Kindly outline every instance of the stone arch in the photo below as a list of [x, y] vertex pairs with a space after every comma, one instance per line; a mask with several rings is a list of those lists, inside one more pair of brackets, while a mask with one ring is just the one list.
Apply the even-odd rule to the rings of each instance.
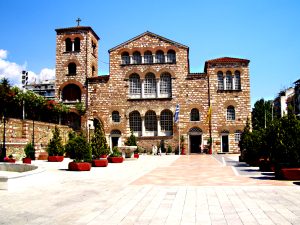
[[224, 102], [224, 109], [227, 109], [228, 107], [229, 106], [233, 106], [235, 109], [237, 106], [237, 102], [234, 100], [228, 100]]
[[176, 78], [174, 71], [170, 70], [172, 69], [165, 68], [160, 69], [157, 73], [157, 74], [159, 74], [159, 78], [161, 75], [161, 74], [166, 73], [168, 73], [172, 76], [170, 77], [174, 79], [175, 78]]
[[160, 78], [158, 76], [158, 75], [157, 71], [152, 68], [147, 68], [147, 69], [143, 71], [141, 75], [141, 79], [145, 79], [146, 74], [150, 73], [154, 74], [156, 79]]
[[60, 85], [59, 90], [60, 91], [62, 91], [64, 87], [70, 84], [74, 84], [78, 86], [81, 90], [81, 92], [84, 92], [85, 89], [81, 83], [74, 79], [71, 79], [67, 81]]
[[68, 38], [70, 38], [73, 42], [74, 40], [74, 39], [78, 37], [79, 38], [81, 39], [79, 40], [84, 40], [84, 39], [83, 35], [79, 34], [67, 34], [63, 36], [62, 41], [64, 41]]
[[121, 48], [118, 52], [119, 55], [121, 55], [125, 52], [126, 52], [130, 55], [132, 55], [132, 50], [128, 48]]
[[141, 80], [142, 78], [142, 74], [143, 74], [139, 69], [133, 68], [135, 69], [132, 69], [127, 72], [126, 71], [125, 78], [127, 80], [128, 80], [130, 76], [130, 75], [134, 74], [138, 74], [140, 77]]

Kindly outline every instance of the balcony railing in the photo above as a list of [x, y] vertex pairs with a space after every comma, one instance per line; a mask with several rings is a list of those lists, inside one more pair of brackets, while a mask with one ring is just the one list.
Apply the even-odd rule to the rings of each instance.
[[163, 64], [161, 63], [175, 64], [176, 62], [176, 55], [165, 55], [159, 54], [157, 55], [153, 55], [135, 56], [121, 56], [121, 65], [131, 65], [148, 64]]

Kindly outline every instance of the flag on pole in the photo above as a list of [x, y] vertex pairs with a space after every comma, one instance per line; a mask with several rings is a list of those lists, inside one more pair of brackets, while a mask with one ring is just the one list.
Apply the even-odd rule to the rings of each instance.
[[179, 107], [180, 109], [179, 104], [177, 104], [176, 107], [174, 117], [174, 121], [175, 123], [179, 122]]

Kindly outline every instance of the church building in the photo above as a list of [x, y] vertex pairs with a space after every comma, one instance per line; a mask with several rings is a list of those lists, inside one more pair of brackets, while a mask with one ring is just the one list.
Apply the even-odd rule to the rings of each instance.
[[[56, 99], [69, 105], [71, 109], [69, 124], [76, 129], [82, 128], [90, 132], [96, 122], [100, 122], [103, 126], [110, 147], [123, 145], [132, 132], [137, 136], [138, 145], [146, 149], [158, 143], [164, 143], [165, 147], [169, 145], [174, 149], [178, 148], [180, 138], [184, 146], [186, 154], [197, 153], [204, 150], [210, 140], [212, 140], [212, 151], [220, 153], [235, 153], [239, 151], [238, 143], [247, 118], [251, 118], [250, 101], [249, 60], [245, 59], [226, 57], [206, 60], [203, 73], [191, 73], [189, 65], [189, 47], [151, 32], [147, 31], [110, 49], [109, 54], [109, 75], [98, 76], [98, 57], [99, 37], [91, 27], [83, 26], [75, 27], [56, 29], [56, 74], [55, 91]], [[174, 116], [177, 105], [179, 108], [178, 121], [174, 121]], [[84, 108], [83, 112], [78, 110], [78, 106]]]

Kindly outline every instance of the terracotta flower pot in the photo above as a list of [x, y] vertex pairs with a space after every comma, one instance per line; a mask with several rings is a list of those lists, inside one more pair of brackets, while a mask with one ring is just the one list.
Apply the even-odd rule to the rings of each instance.
[[22, 160], [24, 164], [31, 164], [31, 158], [23, 158]]
[[73, 171], [90, 171], [91, 169], [91, 163], [85, 162], [70, 162], [68, 165], [68, 170]]
[[134, 153], [134, 158], [139, 158], [139, 154], [138, 153]]
[[105, 159], [96, 159], [92, 161], [92, 166], [95, 167], [106, 167], [108, 165], [108, 161], [105, 157]]
[[48, 161], [51, 162], [62, 162], [64, 160], [64, 156], [48, 156]]
[[15, 163], [16, 160], [14, 159], [9, 158], [5, 158], [4, 161], [5, 162], [11, 163]]
[[112, 163], [122, 163], [124, 160], [124, 158], [122, 157], [109, 157], [109, 162]]
[[300, 168], [281, 168], [281, 173], [283, 177], [283, 179], [290, 180], [300, 180]]

